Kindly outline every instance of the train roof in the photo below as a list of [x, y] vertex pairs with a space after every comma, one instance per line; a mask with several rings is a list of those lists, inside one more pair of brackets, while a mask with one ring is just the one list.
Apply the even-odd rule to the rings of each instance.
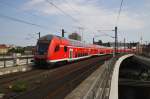
[[46, 40], [50, 41], [53, 37], [57, 37], [61, 39], [64, 39], [69, 41], [71, 46], [85, 47], [94, 48], [92, 47], [97, 48], [109, 48], [111, 47], [107, 47], [93, 44], [88, 44], [84, 42], [70, 39], [58, 36], [50, 34], [49, 34], [47, 35], [46, 35], [40, 38], [39, 40]]
[[48, 35], [46, 35], [39, 38], [38, 40], [48, 40], [49, 41], [55, 36], [50, 34]]

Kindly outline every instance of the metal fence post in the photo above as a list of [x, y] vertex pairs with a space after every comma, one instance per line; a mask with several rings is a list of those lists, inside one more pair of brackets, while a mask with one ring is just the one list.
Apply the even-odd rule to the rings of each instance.
[[5, 69], [6, 65], [5, 54], [3, 54], [4, 66]]
[[28, 59], [28, 53], [27, 56], [27, 64], [26, 62], [27, 66], [29, 62]]
[[16, 66], [16, 53], [13, 53], [13, 66]]

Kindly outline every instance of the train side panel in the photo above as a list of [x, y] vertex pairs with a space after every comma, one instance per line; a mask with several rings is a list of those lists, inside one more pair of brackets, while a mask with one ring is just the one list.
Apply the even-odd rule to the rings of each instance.
[[66, 40], [55, 37], [54, 37], [49, 48], [49, 50], [50, 56], [48, 60], [51, 62], [54, 62], [66, 60], [69, 56], [69, 48], [67, 47], [68, 43], [68, 41]]

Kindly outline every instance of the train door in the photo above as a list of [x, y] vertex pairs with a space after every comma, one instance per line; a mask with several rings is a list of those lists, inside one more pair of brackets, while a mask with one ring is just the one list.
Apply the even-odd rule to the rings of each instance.
[[69, 58], [72, 59], [73, 57], [73, 49], [70, 49], [69, 52]]

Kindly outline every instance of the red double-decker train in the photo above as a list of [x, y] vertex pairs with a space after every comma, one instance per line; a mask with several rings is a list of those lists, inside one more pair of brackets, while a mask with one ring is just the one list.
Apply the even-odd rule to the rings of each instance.
[[[112, 54], [114, 50], [113, 49], [113, 48], [101, 46], [98, 45], [88, 44], [85, 43], [80, 41], [72, 40], [57, 36], [53, 35], [47, 35], [40, 38], [37, 43], [36, 50], [34, 57], [34, 60], [35, 64], [42, 64], [44, 63], [49, 64], [53, 64], [59, 62], [66, 62], [75, 60], [79, 60], [85, 58], [90, 57], [95, 55], [99, 55]], [[120, 52], [118, 53], [125, 52], [129, 52], [132, 50], [128, 49], [124, 50], [125, 49], [120, 49], [116, 51]]]

